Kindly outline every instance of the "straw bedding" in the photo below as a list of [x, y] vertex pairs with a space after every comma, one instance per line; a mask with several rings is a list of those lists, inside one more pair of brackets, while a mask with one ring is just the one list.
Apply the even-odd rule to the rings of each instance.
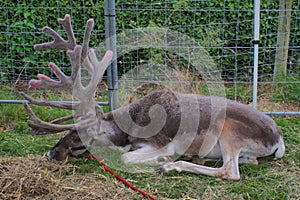
[[41, 199], [45, 200], [50, 199], [128, 199], [140, 199], [139, 195], [116, 180], [100, 174], [80, 174], [76, 173], [77, 167], [69, 164], [49, 162], [46, 158], [38, 156], [31, 156], [29, 157], [24, 157], [0, 158], [0, 199]]

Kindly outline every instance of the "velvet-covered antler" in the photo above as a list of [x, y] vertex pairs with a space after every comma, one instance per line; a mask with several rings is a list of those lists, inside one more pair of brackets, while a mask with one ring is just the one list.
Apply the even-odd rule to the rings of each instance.
[[[59, 80], [55, 80], [43, 74], [38, 74], [37, 76], [39, 80], [30, 80], [29, 84], [35, 88], [54, 89], [62, 90], [71, 94], [80, 103], [74, 105], [45, 101], [39, 101], [34, 99], [25, 93], [21, 93], [29, 102], [38, 105], [56, 107], [66, 109], [72, 109], [77, 112], [73, 115], [67, 116], [50, 122], [46, 122], [38, 118], [33, 112], [27, 103], [24, 105], [27, 112], [33, 121], [28, 121], [29, 126], [33, 129], [33, 134], [45, 134], [54, 133], [66, 130], [74, 130], [79, 127], [86, 127], [90, 124], [95, 122], [96, 119], [88, 116], [99, 116], [99, 111], [101, 115], [101, 108], [95, 103], [94, 98], [98, 83], [102, 80], [103, 74], [110, 63], [113, 55], [112, 51], [107, 51], [100, 63], [97, 58], [93, 49], [89, 48], [89, 44], [91, 33], [94, 23], [94, 19], [89, 19], [86, 24], [86, 28], [82, 45], [77, 45], [76, 42], [71, 24], [71, 17], [67, 13], [63, 19], [58, 19], [58, 23], [62, 25], [67, 34], [68, 41], [64, 39], [55, 31], [48, 27], [43, 27], [43, 32], [52, 36], [54, 41], [35, 45], [33, 49], [37, 50], [58, 49], [66, 51], [70, 58], [72, 71], [70, 76], [65, 75], [56, 64], [51, 61], [48, 65]], [[88, 72], [90, 76], [90, 81], [86, 86], [82, 84], [81, 77], [81, 67], [84, 67]], [[61, 122], [71, 119], [71, 118], [75, 118], [76, 122], [74, 124], [60, 125]]]

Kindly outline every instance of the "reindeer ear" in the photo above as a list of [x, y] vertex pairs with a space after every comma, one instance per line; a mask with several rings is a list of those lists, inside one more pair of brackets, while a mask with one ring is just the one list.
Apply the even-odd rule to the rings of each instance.
[[98, 106], [94, 109], [96, 109], [96, 115], [98, 119], [102, 120], [104, 118], [104, 114], [103, 109], [99, 106]]

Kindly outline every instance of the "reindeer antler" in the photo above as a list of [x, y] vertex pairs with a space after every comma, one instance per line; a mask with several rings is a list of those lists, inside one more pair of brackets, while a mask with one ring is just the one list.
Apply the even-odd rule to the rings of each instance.
[[58, 23], [62, 25], [66, 32], [67, 33], [68, 41], [66, 41], [55, 31], [47, 26], [43, 28], [43, 32], [50, 35], [54, 38], [54, 41], [45, 43], [39, 44], [34, 45], [34, 49], [37, 50], [44, 50], [49, 49], [56, 48], [64, 50], [73, 50], [76, 45], [76, 40], [74, 36], [71, 24], [71, 18], [69, 14], [66, 14], [64, 18], [64, 19], [59, 18], [58, 21]]
[[[36, 88], [58, 89], [71, 93], [80, 103], [76, 105], [69, 105], [61, 103], [55, 103], [47, 101], [38, 101], [23, 93], [21, 93], [28, 101], [34, 104], [42, 106], [49, 106], [67, 109], [72, 109], [76, 111], [75, 115], [72, 115], [60, 118], [51, 122], [46, 122], [38, 118], [33, 112], [27, 103], [24, 105], [28, 114], [32, 119], [34, 121], [28, 121], [29, 126], [33, 129], [33, 133], [38, 134], [54, 133], [66, 130], [73, 130], [78, 127], [87, 126], [96, 123], [97, 119], [91, 117], [101, 115], [102, 109], [94, 102], [94, 95], [97, 89], [97, 85], [101, 80], [106, 69], [111, 61], [113, 55], [112, 51], [107, 51], [101, 62], [99, 62], [93, 49], [89, 47], [90, 36], [94, 23], [94, 19], [89, 19], [87, 22], [82, 46], [76, 44], [76, 40], [72, 28], [70, 15], [66, 14], [64, 19], [58, 19], [58, 23], [62, 25], [67, 34], [68, 40], [64, 40], [56, 31], [48, 27], [43, 27], [43, 32], [52, 36], [54, 40], [46, 43], [33, 45], [35, 50], [43, 50], [55, 48], [66, 51], [71, 61], [72, 72], [70, 76], [65, 75], [55, 63], [51, 62], [48, 65], [59, 80], [55, 80], [43, 74], [38, 74], [37, 76], [39, 80], [30, 80], [29, 84]], [[85, 87], [82, 83], [81, 78], [81, 68], [82, 64], [86, 68], [90, 76], [90, 81]], [[59, 123], [70, 119], [74, 118], [78, 121], [74, 124], [60, 125]]]
[[[65, 30], [67, 34], [68, 40], [64, 40], [57, 32], [52, 29], [48, 27], [43, 27], [43, 32], [52, 36], [54, 40], [51, 42], [33, 45], [35, 50], [43, 50], [55, 48], [67, 51], [71, 61], [72, 71], [70, 77], [66, 76], [59, 68], [55, 63], [51, 62], [48, 65], [59, 79], [60, 81], [53, 80], [47, 76], [42, 74], [38, 74], [38, 78], [41, 80], [30, 80], [29, 84], [37, 88], [59, 88], [64, 90], [69, 91], [73, 89], [73, 85], [72, 85], [75, 81], [76, 77], [79, 77], [81, 61], [85, 61], [85, 66], [91, 76], [95, 68], [89, 64], [88, 60], [86, 60], [88, 54], [90, 37], [92, 29], [94, 25], [94, 20], [90, 18], [87, 22], [82, 47], [76, 44], [76, 41], [73, 32], [71, 24], [71, 19], [70, 15], [66, 14], [64, 19], [58, 19], [58, 22], [62, 25]], [[92, 60], [97, 60], [91, 64], [99, 64], [97, 59], [95, 55], [92, 55]]]

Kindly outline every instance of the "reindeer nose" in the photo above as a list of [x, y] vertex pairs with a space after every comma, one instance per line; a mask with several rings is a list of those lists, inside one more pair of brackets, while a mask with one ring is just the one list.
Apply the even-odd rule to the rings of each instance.
[[53, 160], [53, 154], [51, 150], [47, 152], [48, 161], [49, 160]]

